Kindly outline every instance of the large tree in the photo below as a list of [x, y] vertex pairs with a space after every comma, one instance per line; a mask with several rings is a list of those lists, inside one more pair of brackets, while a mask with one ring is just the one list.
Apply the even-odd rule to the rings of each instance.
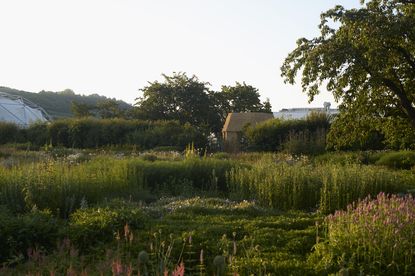
[[281, 69], [286, 82], [293, 84], [298, 74], [302, 75], [301, 81], [303, 89], [308, 94], [310, 102], [319, 92], [321, 87], [325, 84], [328, 91], [332, 92], [336, 100], [341, 102], [340, 107], [342, 112], [353, 114], [353, 116], [345, 115], [340, 117], [346, 125], [359, 120], [371, 120], [378, 123], [379, 129], [384, 121], [398, 120], [411, 128], [415, 128], [415, 1], [409, 0], [374, 0], [370, 1], [361, 1], [362, 8], [346, 10], [343, 6], [337, 6], [321, 15], [320, 36], [312, 39], [301, 38], [297, 42], [297, 48], [288, 55]]
[[222, 86], [221, 92], [227, 102], [228, 106], [228, 112], [271, 112], [270, 107], [269, 101], [262, 103], [260, 101], [260, 95], [257, 88], [250, 85], [248, 85], [244, 82], [242, 83], [236, 82], [235, 86]]
[[171, 77], [163, 74], [164, 82], [154, 81], [142, 89], [143, 97], [137, 98], [135, 116], [142, 119], [159, 120], [177, 120], [183, 123], [189, 123], [208, 133], [220, 133], [228, 112], [271, 112], [271, 106], [268, 100], [261, 104], [258, 91], [254, 86], [236, 82], [235, 86], [222, 86], [222, 90], [218, 92], [213, 91], [209, 89], [210, 84], [199, 80], [196, 76], [189, 77], [184, 73], [174, 73]]
[[138, 116], [144, 119], [157, 120], [176, 120], [182, 123], [189, 123], [201, 129], [211, 132], [218, 132], [221, 127], [221, 121], [213, 105], [211, 98], [211, 92], [208, 87], [209, 83], [200, 81], [196, 76], [189, 77], [184, 73], [174, 73], [173, 76], [162, 75], [165, 81], [161, 82], [156, 81], [148, 83], [150, 84], [142, 89], [143, 96], [137, 99], [136, 103]]

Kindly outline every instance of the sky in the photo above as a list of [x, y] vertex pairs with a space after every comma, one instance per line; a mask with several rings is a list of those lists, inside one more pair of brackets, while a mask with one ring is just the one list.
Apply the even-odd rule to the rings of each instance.
[[321, 13], [339, 4], [348, 8], [359, 7], [359, 0], [294, 0], [290, 1], [276, 0], [67, 0], [0, 0], [0, 81], [0, 85], [32, 92], [45, 91], [61, 91], [69, 88], [80, 94], [88, 95], [95, 93], [132, 103], [143, 94], [139, 90], [155, 80], [162, 80], [161, 74], [170, 75], [174, 72], [186, 72], [189, 76], [196, 75], [200, 80], [211, 84], [211, 89], [218, 91], [222, 85], [234, 85], [236, 81], [243, 82], [258, 88], [262, 100], [269, 98], [274, 112], [283, 108], [302, 107], [322, 107], [325, 101], [332, 102], [332, 107], [337, 105], [330, 93], [324, 91], [310, 104], [299, 83], [295, 85], [284, 84], [280, 68], [286, 56], [295, 48], [297, 39], [301, 37], [311, 38], [317, 36]]

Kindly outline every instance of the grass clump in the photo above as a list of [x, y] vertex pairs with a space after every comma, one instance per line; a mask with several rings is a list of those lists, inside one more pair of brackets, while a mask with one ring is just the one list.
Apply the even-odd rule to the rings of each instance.
[[414, 167], [415, 165], [415, 152], [409, 151], [401, 151], [397, 152], [393, 152], [387, 153], [380, 157], [380, 158], [376, 163], [377, 165], [381, 165], [385, 166], [389, 168], [398, 169], [410, 169]]
[[393, 171], [375, 166], [355, 165], [321, 165], [317, 166], [297, 164], [291, 165], [285, 162], [272, 163], [262, 162], [251, 167], [234, 169], [227, 175], [232, 198], [241, 199], [256, 200], [260, 205], [281, 210], [318, 210], [326, 214], [344, 208], [352, 202], [370, 195], [374, 196], [380, 192], [395, 193], [406, 192], [412, 188], [415, 182], [415, 176], [412, 172]]
[[349, 205], [346, 211], [338, 211], [326, 218], [326, 233], [323, 237], [323, 241], [319, 242], [315, 247], [315, 251], [310, 259], [319, 273], [332, 273], [340, 271], [351, 274], [378, 275], [413, 275], [415, 271], [415, 257], [413, 253], [415, 249], [415, 201], [411, 196], [401, 197], [395, 195], [389, 196], [381, 192], [373, 201], [369, 197], [364, 200], [353, 205]]

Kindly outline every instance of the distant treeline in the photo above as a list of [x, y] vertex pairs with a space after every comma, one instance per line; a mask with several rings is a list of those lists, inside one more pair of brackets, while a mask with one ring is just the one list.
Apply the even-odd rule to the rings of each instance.
[[135, 145], [139, 149], [150, 149], [156, 147], [174, 147], [178, 149], [183, 149], [188, 145], [192, 143], [197, 147], [202, 148], [206, 146], [206, 137], [195, 128], [188, 124], [181, 124], [176, 121], [148, 121], [136, 120], [114, 119], [81, 118], [79, 119], [67, 119], [57, 120], [50, 123], [41, 123], [33, 124], [29, 127], [25, 129], [20, 128], [16, 125], [11, 123], [0, 122], [0, 144], [11, 143], [29, 143], [34, 146], [42, 146], [47, 145], [80, 148], [96, 148], [106, 146]]
[[65, 118], [74, 116], [72, 109], [72, 103], [76, 103], [85, 105], [90, 106], [96, 106], [104, 102], [110, 101], [114, 101], [123, 110], [127, 110], [132, 108], [132, 106], [125, 102], [113, 99], [108, 98], [97, 94], [87, 95], [89, 96], [79, 95], [75, 94], [72, 90], [68, 89], [60, 92], [40, 91], [39, 93], [34, 93], [0, 86], [0, 92], [4, 92], [13, 95], [20, 96], [38, 105], [44, 109], [52, 118]]

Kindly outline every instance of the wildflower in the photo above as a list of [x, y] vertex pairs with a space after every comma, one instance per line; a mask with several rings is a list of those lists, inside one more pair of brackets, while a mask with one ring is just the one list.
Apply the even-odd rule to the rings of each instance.
[[128, 224], [125, 224], [124, 229], [124, 237], [126, 240], [127, 241], [130, 231], [129, 226]]
[[204, 262], [204, 254], [203, 249], [201, 249], [200, 254], [200, 259], [199, 257], [200, 263], [202, 266]]
[[172, 272], [172, 276], [183, 276], [185, 271], [185, 269], [184, 262], [182, 261], [179, 266], [177, 266], [175, 270]]
[[120, 259], [117, 259], [112, 262], [112, 271], [113, 275], [121, 275], [121, 274], [123, 271], [122, 263]]

